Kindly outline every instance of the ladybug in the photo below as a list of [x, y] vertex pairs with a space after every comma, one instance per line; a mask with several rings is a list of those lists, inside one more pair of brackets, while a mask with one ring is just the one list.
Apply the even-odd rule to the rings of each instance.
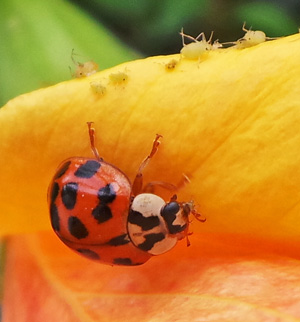
[[177, 189], [173, 185], [160, 182], [150, 183], [143, 189], [143, 176], [142, 172], [156, 152], [160, 143], [161, 135], [156, 135], [150, 154], [143, 160], [132, 185], [125, 173], [112, 164], [106, 162], [101, 158], [95, 145], [95, 131], [92, 126], [92, 122], [88, 122], [89, 135], [92, 150], [95, 158], [73, 157], [62, 162], [58, 168], [51, 182], [48, 192], [48, 201], [52, 228], [63, 243], [76, 252], [90, 259], [113, 265], [139, 265], [145, 263], [154, 255], [165, 253], [176, 245], [177, 241], [188, 237], [189, 215], [194, 214], [198, 220], [204, 222], [194, 210], [193, 202], [178, 202], [175, 194], [167, 204], [160, 196], [145, 191], [156, 185], [160, 185], [172, 190]]

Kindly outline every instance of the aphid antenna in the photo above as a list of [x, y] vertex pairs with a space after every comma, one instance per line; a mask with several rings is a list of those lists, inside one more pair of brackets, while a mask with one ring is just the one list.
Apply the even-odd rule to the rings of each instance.
[[74, 64], [75, 65], [79, 66], [83, 66], [83, 63], [80, 62], [75, 60], [74, 56], [80, 56], [80, 55], [75, 53], [75, 49], [73, 48], [72, 47], [71, 55], [71, 59]]
[[251, 31], [252, 30], [252, 26], [248, 29], [246, 29], [246, 22], [244, 21], [242, 28], [243, 31], [246, 32]]
[[[207, 43], [211, 44], [212, 39], [214, 32], [215, 31], [212, 31], [210, 36], [207, 42]], [[205, 39], [205, 34], [204, 36], [204, 41]]]

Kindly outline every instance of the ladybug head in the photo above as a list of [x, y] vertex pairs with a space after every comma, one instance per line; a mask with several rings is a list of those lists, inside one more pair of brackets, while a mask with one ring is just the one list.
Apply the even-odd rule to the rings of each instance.
[[165, 221], [170, 234], [176, 236], [178, 240], [185, 238], [187, 238], [187, 245], [189, 246], [190, 244], [188, 240], [189, 231], [188, 227], [190, 222], [189, 217], [191, 213], [198, 221], [205, 222], [207, 218], [199, 218], [202, 216], [194, 210], [194, 201], [184, 202], [178, 202], [174, 200], [176, 198], [172, 198], [170, 202], [165, 204], [165, 205], [161, 210], [161, 215]]
[[165, 204], [165, 205], [161, 210], [161, 215], [163, 218], [165, 222], [169, 232], [169, 234], [174, 235], [180, 234], [181, 233], [187, 229], [188, 223], [188, 218], [190, 211], [189, 205], [187, 204], [183, 204], [179, 203], [176, 201], [170, 201], [170, 202]]

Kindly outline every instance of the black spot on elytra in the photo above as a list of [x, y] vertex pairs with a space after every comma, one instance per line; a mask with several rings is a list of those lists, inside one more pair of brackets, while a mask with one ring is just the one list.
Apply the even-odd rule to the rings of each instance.
[[161, 214], [165, 221], [169, 230], [170, 234], [175, 234], [180, 232], [186, 229], [186, 225], [173, 225], [173, 223], [176, 218], [176, 214], [180, 211], [180, 207], [178, 203], [176, 202], [169, 202], [171, 203], [167, 203], [163, 208], [162, 207]]
[[76, 170], [74, 174], [76, 177], [83, 178], [89, 178], [93, 177], [98, 170], [101, 166], [101, 165], [98, 161], [94, 160], [88, 160], [87, 162], [82, 165]]
[[54, 203], [51, 203], [50, 208], [50, 218], [52, 227], [55, 231], [59, 231], [60, 229], [60, 220], [57, 207]]
[[86, 257], [93, 260], [99, 260], [100, 258], [100, 256], [95, 252], [89, 249], [76, 249], [77, 252]]
[[107, 184], [106, 186], [99, 189], [98, 194], [99, 204], [93, 209], [92, 213], [93, 217], [97, 220], [98, 223], [102, 223], [107, 221], [111, 219], [113, 216], [110, 207], [106, 204], [112, 203], [116, 197], [116, 194], [111, 184]]
[[111, 239], [107, 244], [111, 245], [112, 246], [118, 246], [128, 244], [130, 241], [127, 234], [123, 234], [123, 235], [118, 236]]
[[65, 174], [65, 173], [68, 169], [71, 163], [71, 161], [68, 161], [63, 164], [61, 166], [57, 171], [54, 177], [54, 180], [59, 178], [63, 175]]
[[53, 203], [56, 199], [58, 195], [59, 191], [59, 186], [57, 182], [54, 182], [52, 186], [50, 191], [50, 195], [51, 203]]
[[113, 217], [110, 208], [105, 204], [100, 204], [94, 208], [92, 212], [93, 217], [96, 219], [99, 224], [103, 223], [107, 221]]
[[139, 211], [130, 210], [128, 217], [128, 221], [129, 223], [137, 225], [141, 227], [143, 231], [146, 231], [151, 229], [155, 227], [160, 225], [160, 222], [158, 216], [144, 217], [142, 213], [138, 212]]
[[72, 182], [71, 182], [64, 185], [61, 192], [62, 201], [65, 207], [70, 210], [73, 209], [76, 203], [78, 186], [78, 183]]
[[80, 220], [80, 219], [74, 216], [70, 216], [68, 220], [68, 229], [71, 235], [78, 239], [80, 239], [84, 238], [88, 236], [88, 231], [85, 226]]
[[114, 190], [112, 185], [111, 184], [107, 184], [106, 186], [99, 189], [98, 193], [98, 197], [100, 201], [100, 202], [104, 204], [111, 203], [115, 200], [116, 196], [116, 194]]
[[154, 234], [150, 234], [144, 235], [145, 241], [137, 246], [139, 247], [137, 248], [143, 249], [141, 250], [147, 251], [151, 250], [155, 244], [156, 243], [164, 239], [165, 237], [166, 236], [162, 233], [156, 233], [158, 234], [152, 233]]
[[131, 266], [136, 264], [133, 264], [131, 259], [129, 258], [116, 258], [113, 260], [113, 264], [120, 265], [122, 265]]

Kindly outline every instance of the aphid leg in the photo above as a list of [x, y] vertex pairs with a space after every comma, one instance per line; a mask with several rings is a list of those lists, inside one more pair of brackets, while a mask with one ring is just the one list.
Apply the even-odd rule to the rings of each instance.
[[205, 34], [202, 32], [195, 38], [189, 35], [185, 34], [184, 35], [183, 29], [184, 28], [182, 28], [180, 33], [179, 33], [182, 37], [182, 45], [185, 46], [184, 38], [187, 38], [195, 42], [197, 42], [200, 37], [202, 37], [203, 40], [206, 41]]
[[163, 136], [162, 135], [156, 134], [156, 137], [153, 143], [151, 151], [149, 155], [144, 159], [140, 165], [137, 173], [132, 186], [132, 193], [134, 196], [138, 194], [142, 191], [143, 185], [143, 175], [142, 173], [144, 169], [148, 164], [157, 151], [160, 144], [160, 143], [159, 139]]
[[[222, 42], [221, 45], [223, 47], [223, 45], [236, 45], [237, 41], [240, 41], [242, 39], [244, 38], [242, 38], [240, 39], [239, 39], [236, 41], [228, 42]], [[231, 46], [227, 46], [229, 47], [225, 47], [223, 48], [233, 47]]]
[[197, 42], [199, 38], [202, 37], [202, 39], [205, 43], [206, 42], [206, 38], [204, 32], [202, 32], [195, 38], [194, 38]]
[[89, 134], [91, 148], [94, 155], [97, 160], [101, 161], [103, 160], [99, 155], [98, 151], [95, 145], [95, 130], [92, 126], [93, 122], [87, 122]]

